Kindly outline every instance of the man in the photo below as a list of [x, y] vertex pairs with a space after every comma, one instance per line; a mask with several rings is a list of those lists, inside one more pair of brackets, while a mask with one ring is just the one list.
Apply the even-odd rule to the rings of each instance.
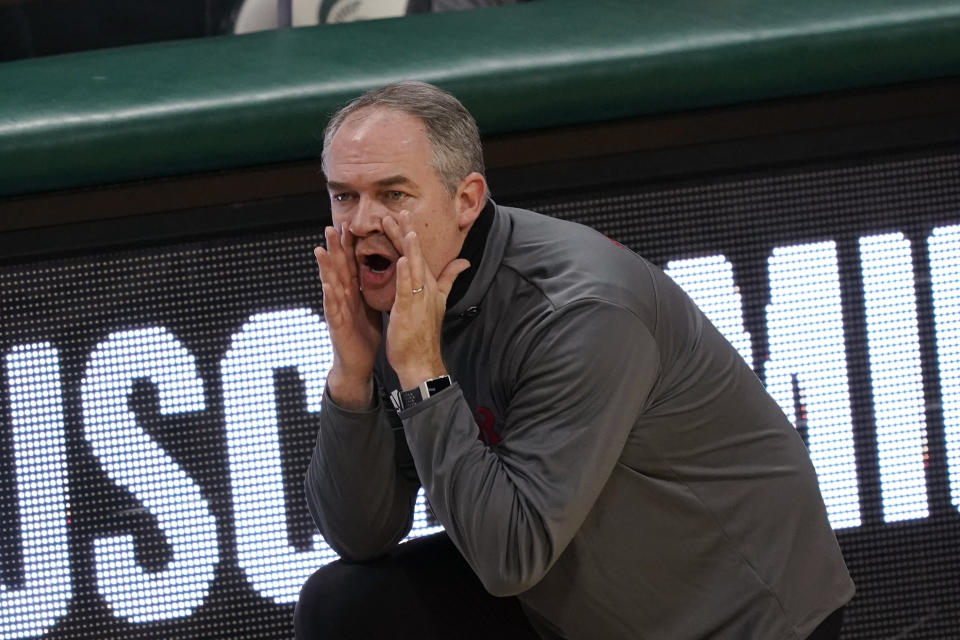
[[[679, 288], [655, 266], [586, 227], [495, 204], [488, 199], [477, 126], [454, 97], [424, 83], [404, 82], [371, 92], [339, 111], [327, 127], [323, 158], [335, 226], [325, 230], [326, 247], [316, 250], [334, 355], [306, 486], [308, 505], [322, 534], [344, 559], [316, 572], [303, 588], [295, 617], [298, 638], [381, 637], [623, 639], [627, 638], [801, 639], [838, 637], [842, 608], [855, 591], [827, 518], [813, 468], [797, 433], [742, 359]], [[411, 526], [415, 496], [421, 484], [446, 534], [397, 546]]]

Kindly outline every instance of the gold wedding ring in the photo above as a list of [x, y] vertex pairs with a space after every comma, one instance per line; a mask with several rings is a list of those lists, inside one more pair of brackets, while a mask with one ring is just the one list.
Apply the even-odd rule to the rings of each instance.
[[419, 287], [411, 290], [412, 295], [413, 294], [416, 294], [421, 293], [424, 289], [423, 285]]

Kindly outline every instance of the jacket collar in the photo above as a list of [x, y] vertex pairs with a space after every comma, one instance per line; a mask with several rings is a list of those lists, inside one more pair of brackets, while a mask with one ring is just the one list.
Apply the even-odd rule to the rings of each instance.
[[471, 267], [459, 276], [455, 282], [448, 301], [446, 317], [457, 316], [475, 315], [476, 311], [468, 312], [472, 307], [477, 307], [491, 284], [498, 270], [504, 254], [509, 234], [509, 221], [507, 217], [493, 201], [489, 200], [468, 234], [459, 257], [465, 258], [471, 262]]

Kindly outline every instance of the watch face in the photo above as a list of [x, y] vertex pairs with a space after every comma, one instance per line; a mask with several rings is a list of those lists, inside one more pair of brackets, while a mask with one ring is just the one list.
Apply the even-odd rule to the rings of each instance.
[[430, 395], [435, 394], [448, 387], [451, 385], [451, 380], [449, 376], [441, 377], [426, 381], [427, 389]]
[[451, 386], [452, 380], [448, 375], [425, 381], [419, 386], [407, 391], [402, 391], [399, 393], [400, 409], [407, 409]]

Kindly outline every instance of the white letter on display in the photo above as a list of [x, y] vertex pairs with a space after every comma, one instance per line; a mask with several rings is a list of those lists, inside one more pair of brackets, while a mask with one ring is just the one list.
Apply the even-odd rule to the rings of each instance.
[[129, 490], [154, 516], [172, 548], [173, 558], [162, 572], [147, 572], [137, 564], [132, 534], [98, 539], [94, 542], [98, 589], [117, 615], [137, 624], [188, 616], [205, 600], [219, 558], [216, 521], [197, 484], [137, 423], [126, 402], [136, 380], [145, 379], [157, 386], [161, 414], [169, 415], [200, 411], [205, 408], [203, 384], [197, 373], [194, 357], [164, 328], [149, 328], [112, 333], [90, 356], [81, 388], [85, 436], [110, 479]]
[[951, 503], [960, 511], [960, 226], [935, 228], [929, 239], [929, 250], [940, 383], [942, 410], [950, 481]]
[[928, 517], [928, 507], [923, 453], [926, 431], [915, 290], [910, 243], [900, 232], [860, 238], [860, 247], [871, 381], [872, 385], [884, 520], [889, 522]]
[[274, 378], [276, 369], [291, 367], [296, 369], [305, 386], [307, 411], [319, 412], [327, 373], [332, 363], [332, 350], [326, 324], [307, 308], [255, 314], [232, 339], [221, 365], [228, 449], [238, 560], [254, 588], [263, 596], [280, 603], [295, 603], [303, 582], [319, 567], [338, 558], [317, 532], [310, 551], [299, 551], [290, 544], [286, 519]]
[[38, 637], [44, 634], [66, 613], [71, 594], [66, 518], [66, 450], [58, 352], [48, 343], [15, 346], [6, 356], [7, 379], [17, 486], [23, 564], [24, 586], [17, 590], [0, 584], [0, 638], [7, 640]]
[[852, 429], [852, 424], [836, 250], [833, 242], [775, 248], [769, 260], [770, 303], [766, 310], [769, 347], [769, 358], [764, 367], [767, 388], [791, 421], [796, 425], [792, 376], [796, 376], [806, 411], [810, 456], [816, 468], [830, 523], [835, 528], [857, 526], [861, 523]]
[[666, 272], [691, 298], [720, 332], [735, 348], [752, 369], [753, 365], [751, 338], [744, 328], [742, 305], [742, 299], [733, 277], [732, 266], [723, 255], [671, 261], [667, 264]]

